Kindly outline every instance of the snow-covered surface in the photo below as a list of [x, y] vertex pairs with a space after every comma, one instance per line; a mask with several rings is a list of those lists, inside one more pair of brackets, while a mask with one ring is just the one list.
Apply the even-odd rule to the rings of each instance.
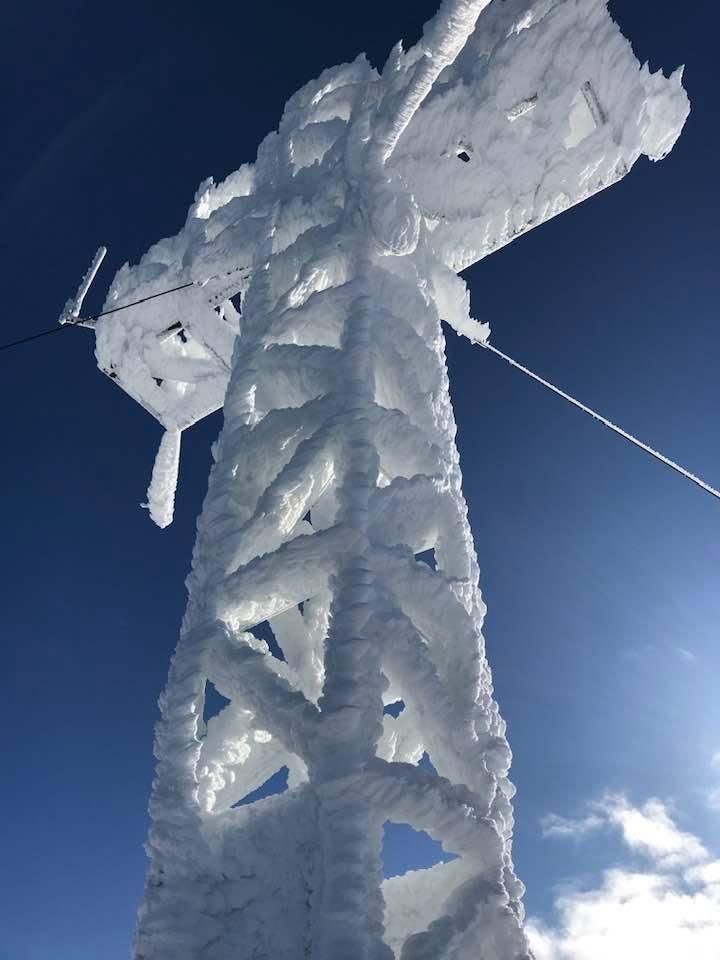
[[65, 305], [59, 319], [59, 323], [63, 324], [68, 323], [73, 323], [79, 318], [84, 300], [95, 277], [107, 253], [107, 249], [101, 246], [97, 251], [88, 269], [82, 279], [75, 295], [68, 300]]
[[[113, 308], [193, 280], [196, 286], [101, 319], [97, 327], [97, 358], [101, 368], [166, 427], [186, 428], [223, 405], [235, 337], [240, 330], [239, 301], [251, 281], [254, 257], [269, 210], [279, 201], [273, 244], [276, 269], [291, 278], [299, 263], [313, 261], [313, 271], [291, 296], [300, 299], [335, 282], [327, 273], [344, 270], [345, 256], [330, 240], [349, 211], [363, 206], [374, 238], [387, 253], [408, 254], [421, 242], [429, 263], [457, 272], [543, 222], [624, 177], [642, 154], [659, 160], [672, 148], [689, 113], [680, 67], [669, 78], [640, 64], [600, 0], [446, 0], [418, 45], [405, 53], [398, 44], [380, 75], [363, 59], [327, 71], [289, 100], [279, 130], [265, 139], [255, 165], [245, 165], [217, 186], [211, 179], [201, 184], [181, 233], [153, 245], [137, 266], [123, 268], [116, 276], [105, 308]], [[313, 252], [316, 246], [329, 252], [323, 263]], [[384, 170], [382, 176], [368, 177], [369, 168]]]
[[[107, 304], [112, 307], [191, 280], [193, 287], [98, 321], [97, 352], [100, 365], [167, 427], [148, 497], [157, 519], [167, 521], [181, 430], [223, 404], [225, 416], [195, 549], [189, 603], [162, 704], [156, 738], [157, 774], [151, 802], [150, 868], [136, 936], [135, 960], [391, 960], [525, 960], [521, 883], [513, 873], [510, 753], [484, 653], [478, 568], [463, 496], [440, 321], [474, 340], [486, 340], [489, 329], [470, 318], [467, 291], [456, 271], [625, 174], [642, 153], [658, 158], [673, 145], [688, 111], [679, 73], [667, 80], [640, 67], [600, 0], [448, 0], [412, 51], [396, 48], [381, 74], [363, 59], [327, 71], [289, 99], [278, 130], [262, 142], [255, 165], [243, 167], [220, 185], [202, 184], [181, 233], [152, 247], [138, 266], [118, 272]], [[382, 825], [390, 819], [424, 830], [460, 859], [382, 883]], [[289, 770], [288, 792], [244, 806], [235, 806], [284, 766]], [[217, 716], [202, 720], [207, 682], [230, 702]], [[397, 718], [383, 714], [383, 705], [402, 699], [406, 707]], [[436, 570], [416, 557], [434, 550]], [[417, 766], [426, 751], [437, 773]]]
[[[508, 0], [491, 4], [460, 56], [442, 75], [399, 143], [392, 162], [409, 184], [433, 233], [432, 246], [437, 255], [455, 270], [461, 270], [565, 209], [587, 198], [623, 177], [642, 154], [660, 160], [674, 145], [690, 109], [679, 69], [668, 79], [639, 65], [629, 44], [609, 15], [604, 0]], [[470, 158], [466, 163], [458, 158], [462, 151]]]

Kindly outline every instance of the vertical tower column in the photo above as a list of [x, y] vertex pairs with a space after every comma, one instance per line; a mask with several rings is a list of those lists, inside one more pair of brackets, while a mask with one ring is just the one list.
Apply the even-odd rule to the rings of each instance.
[[324, 871], [322, 892], [317, 906], [322, 925], [319, 931], [317, 960], [378, 960], [392, 956], [383, 939], [383, 903], [380, 891], [382, 876], [382, 820], [357, 787], [369, 762], [376, 755], [377, 743], [382, 733], [383, 691], [380, 638], [372, 623], [377, 593], [368, 535], [370, 501], [377, 486], [379, 463], [370, 419], [375, 390], [371, 346], [373, 319], [372, 299], [363, 289], [366, 272], [361, 261], [353, 284], [360, 292], [352, 299], [346, 319], [341, 345], [343, 404], [338, 419], [342, 430], [340, 474], [337, 478], [338, 521], [352, 534], [345, 555], [340, 559], [332, 587], [333, 599], [325, 657], [325, 685], [319, 703], [323, 719], [312, 755], [310, 774], [319, 798], [319, 823]]

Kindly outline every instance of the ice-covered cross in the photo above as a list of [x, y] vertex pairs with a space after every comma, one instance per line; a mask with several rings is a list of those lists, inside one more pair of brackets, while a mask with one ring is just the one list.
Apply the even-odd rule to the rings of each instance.
[[[477, 563], [462, 490], [440, 321], [478, 341], [489, 331], [470, 317], [467, 289], [458, 272], [526, 231], [623, 177], [642, 154], [658, 160], [672, 148], [689, 111], [679, 70], [668, 79], [641, 67], [600, 0], [446, 0], [413, 49], [395, 48], [381, 73], [363, 58], [327, 71], [289, 99], [278, 129], [262, 142], [254, 165], [245, 165], [220, 184], [202, 183], [182, 230], [116, 275], [106, 306], [110, 309], [192, 280], [193, 286], [98, 320], [96, 331], [99, 366], [166, 427], [147, 501], [160, 526], [171, 521], [181, 431], [221, 406], [225, 416], [199, 528], [185, 620], [172, 665], [156, 736], [157, 774], [151, 802], [150, 867], [135, 940], [135, 960], [521, 960], [530, 956], [522, 927], [522, 887], [513, 870], [510, 753], [485, 657]], [[387, 820], [425, 830], [458, 858], [384, 880], [380, 845]], [[288, 769], [288, 790], [252, 803], [253, 793], [282, 768]], [[206, 704], [219, 692], [228, 703], [211, 717]]]

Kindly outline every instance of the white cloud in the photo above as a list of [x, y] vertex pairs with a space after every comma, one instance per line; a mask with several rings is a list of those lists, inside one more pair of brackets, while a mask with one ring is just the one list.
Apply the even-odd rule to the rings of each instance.
[[710, 886], [720, 888], [720, 860], [714, 860], [694, 867], [688, 870], [685, 875], [686, 880], [691, 884], [701, 886]]
[[601, 800], [591, 804], [589, 814], [583, 818], [571, 819], [552, 814], [544, 818], [541, 825], [543, 836], [580, 839], [590, 833], [607, 827], [619, 829], [625, 843], [632, 851], [651, 858], [666, 869], [705, 860], [709, 854], [695, 836], [680, 830], [669, 817], [665, 805], [657, 800], [651, 799], [641, 807], [632, 807], [622, 795], [608, 794]]
[[[577, 821], [549, 817], [550, 829], [545, 828], [545, 835], [578, 837], [602, 826], [617, 830], [629, 851], [640, 855], [647, 861], [643, 868], [627, 865], [606, 870], [599, 885], [594, 889], [565, 888], [557, 895], [555, 903], [557, 922], [552, 927], [536, 919], [529, 920], [528, 929], [536, 960], [651, 960], [718, 960], [720, 956], [720, 860], [714, 859], [698, 838], [679, 829], [663, 803], [654, 799], [639, 807], [633, 807], [623, 796], [609, 796], [592, 805], [589, 816]], [[592, 820], [593, 827], [573, 831], [569, 825], [583, 825]], [[562, 829], [551, 829], [558, 822]]]
[[[716, 786], [708, 791], [706, 795], [706, 801], [707, 805], [711, 810], [720, 811], [720, 786]], [[711, 760], [710, 765], [713, 770], [720, 772], [720, 751], [714, 754]]]
[[595, 814], [591, 814], [584, 818], [574, 820], [562, 817], [555, 814], [551, 814], [542, 819], [541, 825], [543, 837], [555, 837], [579, 839], [605, 826], [605, 819]]
[[620, 829], [625, 843], [630, 849], [655, 861], [658, 867], [669, 870], [708, 859], [707, 851], [696, 837], [679, 829], [669, 816], [664, 804], [658, 800], [652, 799], [640, 808], [633, 807], [622, 796], [610, 796], [604, 801], [606, 814], [610, 823]]

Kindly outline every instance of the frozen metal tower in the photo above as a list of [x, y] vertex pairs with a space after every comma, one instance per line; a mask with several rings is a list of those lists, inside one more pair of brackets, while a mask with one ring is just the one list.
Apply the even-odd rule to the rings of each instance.
[[[185, 284], [184, 289], [100, 319], [95, 326], [100, 367], [166, 427], [148, 496], [151, 513], [161, 526], [171, 521], [181, 430], [222, 406], [225, 414], [195, 548], [188, 607], [161, 707], [156, 737], [157, 773], [151, 801], [150, 868], [135, 941], [135, 960], [520, 960], [531, 956], [522, 929], [521, 885], [513, 871], [510, 753], [484, 653], [477, 564], [462, 491], [440, 321], [481, 342], [489, 331], [470, 317], [467, 290], [458, 272], [512, 239], [623, 177], [642, 154], [657, 160], [672, 148], [689, 110], [679, 71], [669, 78], [640, 66], [600, 0], [446, 0], [415, 48], [394, 50], [381, 74], [363, 59], [327, 71], [290, 98], [277, 131], [262, 142], [256, 160], [219, 184], [203, 183], [180, 234], [155, 244], [137, 265], [116, 274], [106, 310]], [[384, 881], [380, 847], [386, 820], [425, 830], [459, 858]], [[289, 770], [287, 791], [255, 802], [242, 802], [284, 766]], [[205, 696], [214, 689], [229, 702], [204, 722]], [[398, 700], [405, 706], [397, 717], [383, 709]]]

